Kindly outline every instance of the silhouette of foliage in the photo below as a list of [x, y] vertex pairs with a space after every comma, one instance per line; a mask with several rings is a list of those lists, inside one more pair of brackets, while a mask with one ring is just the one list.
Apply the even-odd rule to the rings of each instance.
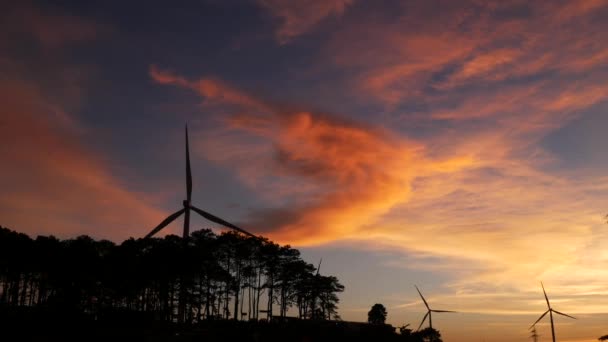
[[386, 308], [381, 304], [374, 304], [368, 313], [368, 322], [371, 324], [384, 324], [386, 320], [387, 314]]
[[410, 341], [423, 342], [443, 342], [441, 338], [441, 335], [439, 331], [433, 328], [428, 327], [426, 328], [412, 333], [412, 340]]
[[428, 327], [424, 329], [417, 331], [413, 331], [412, 329], [408, 328], [409, 324], [399, 327], [399, 337], [397, 340], [405, 342], [442, 342], [441, 335], [439, 331], [433, 328]]
[[599, 341], [603, 341], [608, 340], [608, 335], [604, 335], [598, 338]]
[[414, 331], [408, 328], [409, 324], [399, 327], [400, 336], [399, 341], [410, 342], [442, 342], [441, 335], [439, 331], [433, 328], [428, 327], [424, 329], [418, 331]]
[[409, 323], [398, 328], [401, 336], [410, 336], [412, 333], [413, 329], [407, 328], [411, 325]]
[[184, 295], [186, 322], [191, 323], [217, 319], [254, 320], [286, 317], [291, 308], [300, 319], [328, 320], [337, 318], [338, 293], [345, 290], [336, 277], [315, 274], [315, 267], [301, 260], [299, 251], [288, 246], [280, 246], [266, 239], [253, 238], [234, 232], [227, 232], [217, 235], [210, 230], [194, 231], [186, 241], [174, 235], [168, 235], [163, 238], [129, 239], [119, 244], [104, 240], [97, 241], [85, 235], [74, 239], [60, 240], [52, 236], [40, 236], [33, 240], [26, 235], [0, 227], [0, 307], [42, 307], [84, 314], [94, 319], [115, 318], [127, 313], [143, 318], [171, 322], [177, 321], [179, 297]]

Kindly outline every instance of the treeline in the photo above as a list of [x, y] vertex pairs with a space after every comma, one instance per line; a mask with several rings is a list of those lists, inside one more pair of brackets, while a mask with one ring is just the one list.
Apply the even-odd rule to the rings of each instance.
[[217, 235], [210, 230], [195, 231], [187, 241], [171, 234], [163, 238], [129, 239], [118, 245], [108, 240], [97, 241], [87, 236], [80, 236], [74, 239], [61, 240], [51, 236], [38, 236], [35, 240], [24, 234], [0, 227], [0, 306], [56, 308], [72, 310], [97, 318], [122, 312], [138, 313], [150, 319], [175, 322], [181, 305], [186, 323], [210, 319], [225, 319], [244, 320], [276, 317], [295, 316], [301, 319], [337, 319], [338, 293], [345, 290], [336, 277], [319, 275], [314, 266], [303, 261], [298, 250], [287, 246], [281, 246], [266, 239], [250, 238], [231, 231]]

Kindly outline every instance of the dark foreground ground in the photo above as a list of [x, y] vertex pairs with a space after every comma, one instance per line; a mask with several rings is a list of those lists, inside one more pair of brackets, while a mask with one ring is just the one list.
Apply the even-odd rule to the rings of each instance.
[[266, 342], [291, 341], [299, 342], [328, 341], [400, 341], [400, 337], [390, 325], [372, 325], [360, 323], [328, 321], [294, 320], [279, 322], [249, 322], [228, 320], [206, 321], [192, 325], [180, 325], [171, 323], [147, 320], [129, 315], [117, 314], [97, 321], [82, 315], [71, 315], [67, 313], [6, 309], [0, 310], [0, 341], [155, 341], [262, 341]]

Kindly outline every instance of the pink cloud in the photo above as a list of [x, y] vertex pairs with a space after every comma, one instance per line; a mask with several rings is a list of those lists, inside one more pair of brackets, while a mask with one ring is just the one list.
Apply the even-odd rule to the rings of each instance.
[[[586, 73], [593, 68], [601, 68], [608, 65], [607, 46], [603, 44], [602, 34], [608, 27], [597, 14], [608, 9], [606, 1], [574, 1], [563, 3], [487, 2], [468, 2], [447, 6], [438, 14], [421, 2], [405, 5], [403, 12], [396, 12], [394, 17], [383, 20], [363, 18], [354, 19], [333, 34], [327, 44], [325, 57], [333, 61], [335, 67], [347, 70], [354, 76], [348, 80], [357, 96], [369, 96], [391, 108], [412, 101], [434, 101], [437, 96], [456, 96], [461, 89], [484, 84], [492, 85], [529, 78], [529, 87], [537, 86], [534, 77], [552, 73], [565, 83]], [[430, 88], [437, 91], [432, 98], [426, 90]], [[526, 14], [512, 15], [518, 11]]]

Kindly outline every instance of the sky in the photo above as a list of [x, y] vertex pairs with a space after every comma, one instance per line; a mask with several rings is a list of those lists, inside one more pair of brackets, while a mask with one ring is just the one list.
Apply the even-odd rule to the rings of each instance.
[[[79, 1], [18, 1], [0, 4], [0, 225], [35, 236], [52, 234], [64, 238], [85, 234], [118, 242], [130, 237], [142, 237], [167, 215], [179, 209], [185, 194], [184, 124], [189, 124], [195, 205], [254, 232], [300, 249], [305, 260], [315, 264], [322, 258], [321, 274], [335, 274], [346, 287], [338, 310], [344, 320], [365, 321], [372, 304], [381, 303], [387, 307], [389, 324], [418, 326], [425, 311], [413, 284], [418, 285], [432, 307], [460, 312], [434, 316], [434, 322], [446, 341], [528, 341], [529, 327], [546, 309], [539, 281], [543, 281], [555, 309], [577, 317], [577, 321], [556, 317], [556, 334], [559, 341], [593, 341], [608, 333], [608, 229], [608, 148], [608, 0], [526, 1], [203, 0], [179, 3], [106, 1], [95, 4]], [[550, 341], [550, 328], [547, 321], [539, 326], [540, 341]], [[192, 228], [218, 228], [200, 218], [193, 218]], [[181, 220], [167, 228], [167, 233], [180, 233]]]

